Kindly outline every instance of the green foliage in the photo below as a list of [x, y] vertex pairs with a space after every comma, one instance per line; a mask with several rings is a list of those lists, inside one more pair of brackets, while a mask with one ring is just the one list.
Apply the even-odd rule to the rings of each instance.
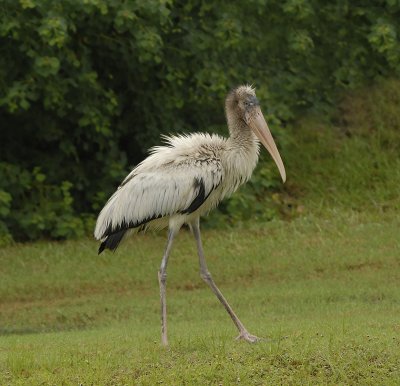
[[[73, 198], [70, 191], [73, 185], [68, 181], [63, 181], [58, 185], [51, 185], [46, 183], [46, 175], [42, 173], [40, 167], [36, 167], [30, 172], [22, 169], [17, 166], [0, 162], [0, 174], [1, 184], [4, 190], [0, 192], [0, 218], [8, 218], [7, 224], [13, 229], [18, 229], [18, 233], [14, 233], [18, 237], [25, 237], [32, 240], [44, 236], [48, 236], [54, 238], [62, 238], [76, 236], [81, 236], [84, 234], [85, 224], [84, 217], [76, 217], [73, 208]], [[10, 207], [16, 208], [11, 215]], [[6, 191], [14, 192], [11, 196]], [[5, 229], [5, 223], [2, 228]]]
[[[88, 225], [86, 218], [93, 217], [132, 165], [140, 161], [149, 146], [158, 143], [160, 133], [217, 127], [224, 124], [223, 99], [228, 89], [235, 85], [246, 82], [255, 83], [266, 114], [275, 127], [294, 120], [308, 110], [326, 112], [331, 110], [338, 90], [359, 87], [377, 76], [400, 75], [399, 23], [400, 5], [397, 1], [376, 2], [368, 1], [359, 7], [342, 0], [331, 2], [305, 0], [230, 2], [176, 2], [172, 0], [131, 1], [113, 0], [58, 1], [44, 0], [4, 0], [0, 7], [0, 104], [2, 173], [18, 173], [10, 181], [0, 181], [0, 190], [6, 193], [0, 200], [2, 234], [10, 233], [17, 239], [34, 239], [42, 235], [59, 238], [82, 234]], [[236, 213], [244, 201], [240, 196], [226, 206], [227, 211]], [[259, 195], [261, 177], [256, 177], [250, 187]]]

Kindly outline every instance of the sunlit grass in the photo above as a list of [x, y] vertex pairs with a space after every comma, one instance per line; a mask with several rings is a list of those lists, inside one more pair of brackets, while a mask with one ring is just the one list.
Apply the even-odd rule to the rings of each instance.
[[231, 321], [212, 293], [199, 278], [194, 245], [190, 232], [182, 232], [176, 242], [170, 261], [168, 284], [169, 329], [170, 349], [164, 350], [160, 346], [158, 285], [156, 275], [165, 241], [164, 235], [147, 235], [130, 240], [115, 254], [96, 255], [96, 244], [90, 240], [61, 243], [46, 243], [12, 247], [1, 250], [1, 308], [0, 321], [4, 335], [0, 340], [0, 384], [70, 384], [156, 384], [162, 381], [166, 384], [245, 384], [307, 383], [394, 384], [399, 376], [400, 355], [399, 292], [400, 269], [399, 218], [391, 215], [379, 216], [340, 211], [321, 218], [305, 216], [289, 223], [280, 221], [222, 232], [206, 231], [204, 237], [211, 273], [236, 311], [251, 332], [268, 339], [254, 346], [233, 340], [237, 333]]

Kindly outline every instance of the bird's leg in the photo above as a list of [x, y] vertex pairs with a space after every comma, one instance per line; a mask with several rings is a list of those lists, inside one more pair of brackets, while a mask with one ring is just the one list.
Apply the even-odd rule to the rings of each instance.
[[237, 316], [226, 300], [223, 295], [214, 282], [210, 273], [207, 267], [202, 245], [200, 232], [199, 219], [196, 219], [191, 225], [194, 236], [196, 240], [199, 259], [200, 269], [200, 273], [201, 277], [211, 288], [214, 293], [220, 301], [232, 319], [239, 331], [239, 335], [236, 339], [243, 339], [249, 342], [253, 343], [259, 340], [259, 338], [249, 333]]
[[167, 244], [162, 260], [160, 268], [158, 274], [159, 285], [160, 289], [161, 309], [161, 334], [162, 343], [165, 347], [168, 345], [167, 332], [167, 320], [166, 297], [166, 280], [167, 276], [166, 272], [169, 254], [172, 247], [173, 240], [176, 233], [176, 231], [170, 229], [168, 235], [168, 240]]

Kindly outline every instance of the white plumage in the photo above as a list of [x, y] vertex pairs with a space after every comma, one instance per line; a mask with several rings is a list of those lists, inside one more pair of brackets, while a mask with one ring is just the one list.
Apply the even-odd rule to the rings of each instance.
[[262, 114], [253, 89], [249, 86], [240, 86], [229, 93], [225, 105], [226, 113], [230, 134], [229, 138], [201, 133], [168, 137], [163, 137], [167, 144], [152, 148], [148, 157], [132, 170], [109, 200], [98, 217], [94, 234], [97, 239], [102, 241], [99, 253], [106, 249], [115, 250], [128, 230], [136, 231], [149, 227], [161, 228], [169, 225], [169, 235], [168, 242], [159, 273], [162, 314], [162, 342], [167, 345], [165, 289], [167, 261], [174, 236], [185, 222], [189, 224], [196, 239], [202, 277], [211, 287], [225, 307], [239, 330], [241, 338], [251, 342], [258, 339], [254, 336], [249, 334], [228, 304], [213, 281], [206, 265], [201, 243], [199, 225], [199, 217], [215, 207], [222, 199], [235, 191], [238, 187], [249, 179], [257, 163], [259, 151], [259, 140], [266, 147], [277, 164], [284, 181], [286, 177], [282, 161]]
[[[239, 185], [249, 179], [258, 159], [258, 142], [252, 137], [252, 151], [243, 153], [242, 151], [233, 151], [229, 140], [216, 135], [197, 133], [196, 134], [171, 137], [165, 137], [168, 145], [155, 147], [150, 150], [151, 155], [141, 163], [128, 175], [100, 213], [95, 230], [95, 237], [100, 240], [107, 236], [110, 231], [120, 229], [119, 225], [133, 224], [137, 230], [140, 224], [158, 228], [168, 225], [168, 221], [172, 215], [175, 222], [183, 224], [192, 218], [205, 213], [214, 207], [226, 196], [236, 190]], [[196, 197], [201, 205], [196, 209]], [[201, 201], [204, 195], [205, 201]]]

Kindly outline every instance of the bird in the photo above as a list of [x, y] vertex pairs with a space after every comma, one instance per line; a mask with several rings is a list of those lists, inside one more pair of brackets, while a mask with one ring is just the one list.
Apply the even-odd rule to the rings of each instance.
[[278, 150], [264, 117], [253, 86], [241, 85], [231, 90], [227, 95], [225, 101], [225, 115], [230, 136], [226, 137], [215, 134], [197, 133], [163, 136], [164, 144], [149, 149], [149, 155], [129, 173], [102, 209], [97, 219], [94, 234], [95, 238], [101, 242], [98, 253], [107, 250], [115, 251], [121, 242], [127, 235], [148, 229], [159, 229], [168, 228], [167, 242], [158, 273], [161, 309], [161, 345], [168, 346], [166, 293], [167, 265], [173, 242], [181, 227], [185, 224], [191, 229], [196, 243], [201, 277], [210, 287], [230, 316], [239, 332], [238, 338], [253, 343], [259, 340], [257, 336], [250, 334], [233, 310], [215, 283], [208, 269], [202, 245], [200, 229], [200, 218], [218, 205], [222, 199], [229, 196], [250, 178], [258, 162], [260, 143], [267, 149], [277, 166], [284, 183], [286, 179], [285, 168]]

